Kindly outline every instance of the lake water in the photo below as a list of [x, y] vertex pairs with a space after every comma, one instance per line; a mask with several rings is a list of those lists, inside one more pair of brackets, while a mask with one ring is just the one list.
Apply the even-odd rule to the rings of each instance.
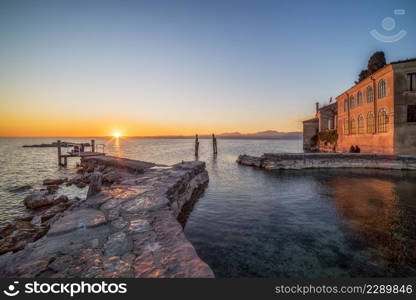
[[[210, 265], [217, 277], [331, 277], [416, 276], [416, 172], [373, 170], [311, 170], [268, 172], [254, 168], [237, 165], [235, 161], [239, 154], [259, 155], [265, 152], [300, 152], [302, 147], [300, 140], [218, 140], [219, 153], [217, 157], [212, 156], [212, 141], [201, 139], [199, 160], [206, 161], [210, 182], [203, 196], [196, 204], [185, 226], [185, 234], [195, 247], [200, 257]], [[0, 144], [0, 226], [25, 212], [22, 201], [29, 192], [18, 193], [10, 192], [9, 187], [29, 184], [39, 188], [44, 178], [67, 176], [74, 172], [77, 159], [70, 159], [68, 169], [58, 168], [56, 148], [21, 148], [23, 144], [48, 143], [57, 139], [8, 139], [2, 138]], [[106, 152], [113, 155], [167, 164], [194, 159], [193, 154], [194, 141], [185, 139], [96, 139], [97, 143], [106, 144]], [[65, 186], [61, 192], [65, 194], [84, 196], [87, 191]], [[81, 142], [89, 139], [67, 139], [61, 140]]]

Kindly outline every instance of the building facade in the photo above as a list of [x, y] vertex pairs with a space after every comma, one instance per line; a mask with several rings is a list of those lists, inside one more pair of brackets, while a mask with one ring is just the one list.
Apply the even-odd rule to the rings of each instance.
[[319, 119], [315, 117], [315, 118], [310, 119], [303, 121], [303, 148], [304, 152], [314, 152], [318, 151], [318, 137]]
[[338, 135], [336, 152], [349, 152], [352, 146], [359, 146], [361, 152], [395, 154], [416, 154], [416, 88], [415, 84], [416, 76], [416, 59], [396, 62], [387, 65], [363, 80], [337, 97]]
[[[351, 146], [358, 146], [361, 152], [370, 153], [399, 154], [416, 154], [416, 58], [392, 63], [385, 66], [336, 97], [336, 103], [321, 108], [317, 105], [315, 118], [304, 121], [304, 151], [339, 152], [350, 152]], [[336, 131], [336, 142], [329, 138], [330, 142], [324, 140], [328, 137], [333, 138]]]

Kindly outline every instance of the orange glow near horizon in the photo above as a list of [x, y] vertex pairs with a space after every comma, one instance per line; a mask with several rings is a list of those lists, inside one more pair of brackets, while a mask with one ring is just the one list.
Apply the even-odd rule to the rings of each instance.
[[[115, 137], [117, 132], [121, 137], [142, 136], [190, 136], [196, 134], [204, 134], [232, 132], [251, 133], [268, 130], [287, 131], [301, 131], [301, 120], [308, 117], [294, 115], [293, 119], [279, 117], [279, 112], [260, 110], [264, 118], [253, 118], [249, 110], [239, 111], [210, 107], [199, 110], [195, 106], [184, 107], [171, 102], [167, 108], [162, 106], [156, 109], [151, 101], [128, 105], [111, 99], [101, 103], [98, 98], [86, 103], [78, 99], [73, 101], [53, 100], [52, 96], [45, 92], [45, 98], [42, 99], [34, 95], [4, 95], [0, 94], [0, 137]], [[138, 110], [139, 104], [143, 106]], [[148, 105], [145, 111], [144, 105]]]
[[242, 124], [222, 122], [198, 122], [191, 120], [191, 123], [180, 122], [176, 120], [162, 122], [158, 120], [153, 122], [150, 120], [139, 121], [126, 119], [122, 122], [119, 117], [115, 118], [107, 115], [90, 117], [88, 116], [74, 116], [62, 114], [48, 114], [40, 113], [36, 114], [24, 113], [19, 114], [7, 113], [4, 110], [0, 112], [0, 137], [101, 137], [110, 136], [115, 137], [144, 136], [178, 136], [182, 135], [187, 136], [197, 133], [202, 134], [233, 132], [250, 133], [267, 130], [292, 131], [299, 131], [300, 127], [297, 121], [281, 126], [277, 127], [276, 124], [264, 125], [260, 120], [257, 125], [254, 119], [251, 123], [246, 122]]

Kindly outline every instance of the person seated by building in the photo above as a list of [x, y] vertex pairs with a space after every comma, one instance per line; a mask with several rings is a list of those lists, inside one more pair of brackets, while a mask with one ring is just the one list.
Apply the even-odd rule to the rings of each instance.
[[355, 145], [351, 145], [350, 149], [350, 153], [355, 153], [356, 151], [355, 147], [353, 146]]
[[355, 153], [360, 153], [361, 150], [359, 146], [357, 144], [355, 147]]

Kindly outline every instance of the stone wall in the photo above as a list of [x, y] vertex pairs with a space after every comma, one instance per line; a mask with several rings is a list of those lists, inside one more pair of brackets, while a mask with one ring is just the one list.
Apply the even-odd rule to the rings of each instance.
[[394, 137], [394, 144], [395, 152], [399, 154], [416, 154], [416, 122], [407, 122], [407, 113], [408, 105], [416, 105], [416, 86], [414, 91], [409, 91], [407, 74], [416, 72], [416, 61], [393, 64], [394, 72], [394, 81], [395, 113], [394, 124], [395, 128]]
[[317, 137], [319, 122], [318, 118], [314, 118], [309, 120], [303, 121], [303, 150], [307, 152], [316, 151], [317, 149]]
[[240, 155], [237, 160], [239, 164], [258, 167], [267, 170], [293, 169], [326, 168], [362, 168], [387, 169], [416, 170], [416, 156], [372, 154], [354, 153], [278, 153], [274, 154], [270, 153], [266, 153], [259, 157], [244, 155]]
[[330, 153], [332, 153], [336, 152], [336, 143], [325, 142], [323, 141], [319, 141], [319, 152]]
[[178, 219], [185, 205], [200, 196], [208, 182], [208, 175], [203, 162], [184, 162], [171, 166], [165, 166], [111, 157], [89, 157], [83, 159], [82, 163], [86, 172], [102, 173], [109, 178], [117, 178], [117, 182], [95, 195], [75, 203], [54, 218], [46, 235], [17, 252], [8, 252], [0, 257], [0, 277], [7, 277], [147, 277], [214, 277], [211, 268], [199, 258], [195, 250], [186, 238]]

